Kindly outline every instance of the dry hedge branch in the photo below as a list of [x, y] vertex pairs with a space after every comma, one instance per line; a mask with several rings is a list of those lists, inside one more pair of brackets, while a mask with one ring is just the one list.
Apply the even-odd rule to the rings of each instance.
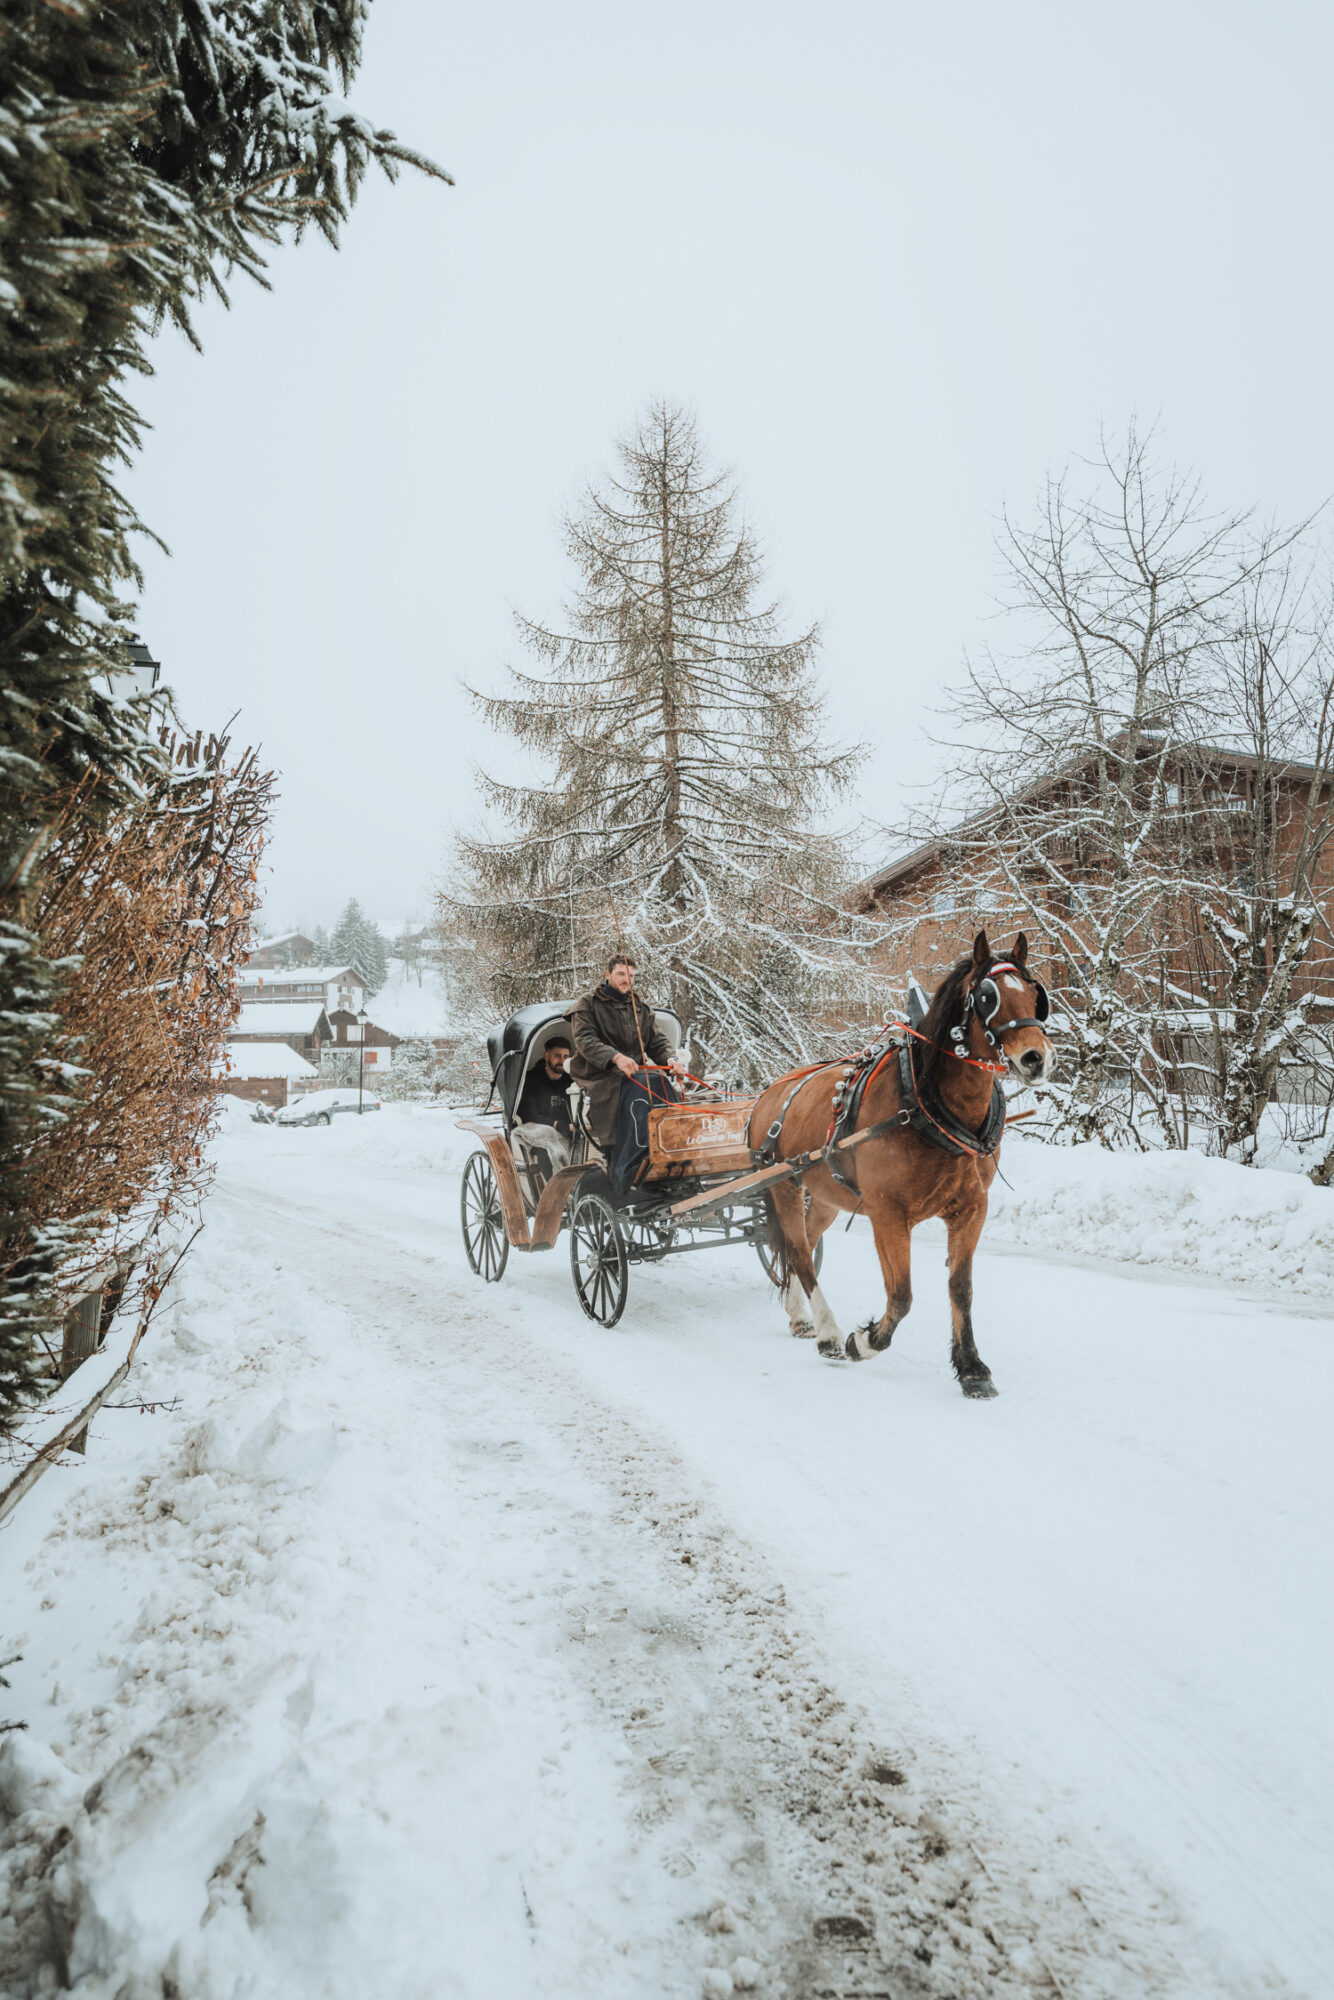
[[30, 1205], [68, 1246], [58, 1281], [62, 1287], [76, 1283], [82, 1268], [124, 1248], [152, 1206], [171, 1213], [201, 1190], [206, 1174], [203, 1151], [217, 1105], [216, 1072], [237, 1007], [235, 976], [247, 953], [275, 781], [249, 750], [231, 762], [227, 737], [180, 738], [166, 726], [159, 732], [164, 761], [137, 802], [98, 826], [72, 815], [48, 853], [34, 925], [46, 955], [68, 966], [60, 1007], [60, 1030], [45, 1061], [59, 1092], [59, 1109], [27, 1156]]

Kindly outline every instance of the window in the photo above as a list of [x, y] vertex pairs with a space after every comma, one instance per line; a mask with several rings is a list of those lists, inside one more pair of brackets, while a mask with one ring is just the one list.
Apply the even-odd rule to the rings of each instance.
[[944, 890], [935, 895], [933, 903], [933, 912], [936, 917], [946, 916], [954, 912], [956, 905], [955, 893], [950, 890]]
[[1164, 796], [1166, 805], [1171, 808], [1179, 807], [1181, 798], [1181, 789], [1178, 783], [1167, 783], [1164, 789]]
[[997, 892], [993, 889], [983, 889], [978, 892], [976, 900], [976, 908], [979, 913], [994, 913], [998, 907], [998, 901]]

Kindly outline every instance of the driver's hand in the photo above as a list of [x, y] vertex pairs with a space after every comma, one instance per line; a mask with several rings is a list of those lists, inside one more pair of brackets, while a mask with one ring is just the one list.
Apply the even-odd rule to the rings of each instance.
[[670, 1072], [679, 1077], [684, 1077], [688, 1074], [685, 1064], [678, 1058], [670, 1060], [668, 1067]]
[[617, 1053], [614, 1057], [614, 1064], [624, 1076], [631, 1077], [635, 1075], [638, 1066], [632, 1058], [622, 1053]]

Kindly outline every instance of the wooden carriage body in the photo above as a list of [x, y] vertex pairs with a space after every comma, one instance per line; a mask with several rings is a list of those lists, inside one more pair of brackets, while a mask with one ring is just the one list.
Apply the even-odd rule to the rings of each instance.
[[646, 1182], [690, 1178], [749, 1170], [752, 1163], [748, 1137], [749, 1120], [757, 1098], [718, 1098], [712, 1101], [704, 1094], [694, 1094], [687, 1103], [652, 1108], [648, 1114], [649, 1166], [644, 1178]]

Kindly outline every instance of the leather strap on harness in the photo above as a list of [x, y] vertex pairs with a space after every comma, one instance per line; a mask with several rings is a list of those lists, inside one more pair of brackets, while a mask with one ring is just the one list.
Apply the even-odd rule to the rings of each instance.
[[752, 1162], [758, 1167], [766, 1167], [775, 1163], [786, 1114], [798, 1091], [809, 1078], [823, 1070], [837, 1066], [834, 1061], [813, 1066], [797, 1073], [790, 1089], [759, 1148], [752, 1150]]
[[980, 1131], [974, 1132], [951, 1114], [936, 1094], [934, 1110], [925, 1103], [916, 1078], [912, 1044], [906, 1041], [900, 1049], [898, 1082], [906, 1123], [921, 1136], [940, 1149], [954, 1155], [990, 1156], [995, 1153], [1003, 1136], [1007, 1114], [1007, 1099], [998, 1081], [994, 1086], [987, 1115]]

